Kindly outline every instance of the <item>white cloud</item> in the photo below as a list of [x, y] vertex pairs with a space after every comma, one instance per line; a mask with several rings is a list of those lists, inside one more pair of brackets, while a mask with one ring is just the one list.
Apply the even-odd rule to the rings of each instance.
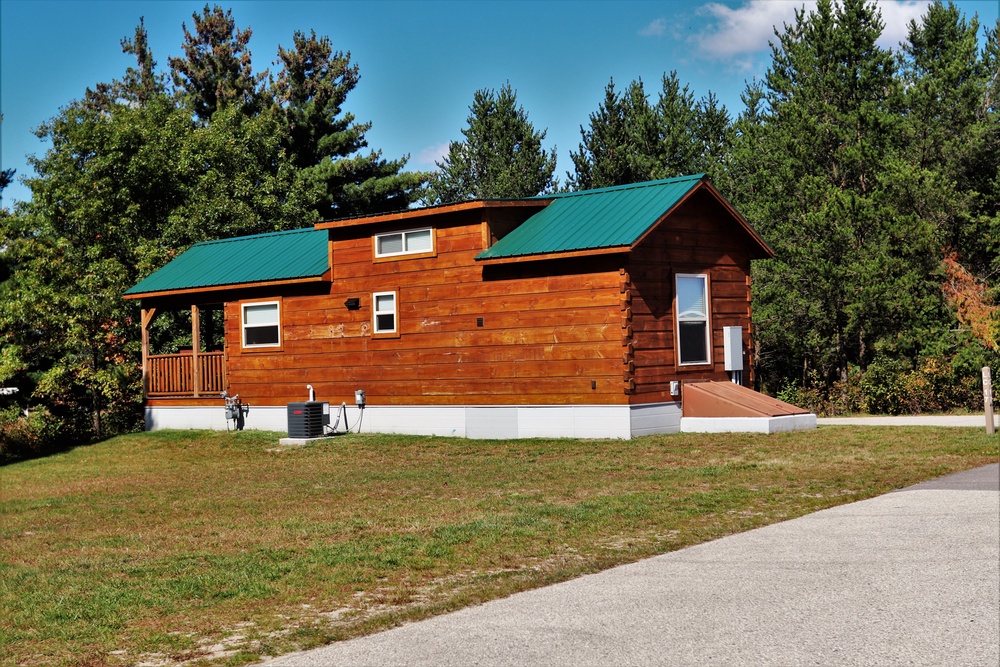
[[449, 146], [449, 142], [429, 146], [424, 148], [416, 155], [415, 160], [416, 165], [422, 165], [426, 167], [434, 167], [436, 162], [441, 162], [448, 153]]
[[919, 24], [922, 16], [925, 14], [930, 3], [926, 0], [909, 0], [905, 1], [880, 1], [878, 5], [885, 25], [883, 32], [878, 42], [882, 48], [897, 48], [899, 43], [906, 40], [909, 22], [913, 20]]
[[638, 34], [644, 37], [661, 37], [665, 34], [667, 26], [666, 19], [662, 18], [657, 18], [640, 30]]
[[711, 57], [721, 59], [756, 53], [767, 50], [769, 41], [774, 40], [774, 28], [794, 21], [795, 10], [806, 6], [807, 11], [815, 7], [815, 0], [810, 0], [802, 3], [767, 0], [750, 0], [741, 6], [734, 9], [722, 4], [713, 2], [698, 8], [698, 14], [710, 16], [706, 32], [694, 38], [699, 47]]
[[[709, 58], [720, 59], [732, 58], [768, 51], [769, 42], [777, 40], [774, 34], [775, 27], [781, 32], [784, 25], [794, 23], [796, 10], [814, 11], [816, 4], [815, 0], [803, 0], [799, 3], [776, 0], [749, 0], [735, 9], [713, 1], [698, 8], [698, 14], [709, 17], [706, 30], [692, 39]], [[885, 27], [878, 44], [884, 48], [895, 48], [906, 36], [908, 23], [911, 19], [918, 20], [928, 7], [928, 0], [877, 0]]]

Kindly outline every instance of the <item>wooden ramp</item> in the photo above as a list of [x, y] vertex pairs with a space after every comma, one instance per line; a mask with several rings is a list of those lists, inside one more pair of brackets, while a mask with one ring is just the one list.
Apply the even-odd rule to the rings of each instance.
[[773, 417], [808, 414], [807, 410], [764, 395], [742, 386], [730, 382], [705, 381], [683, 383], [682, 406], [682, 416], [704, 418], [755, 417]]

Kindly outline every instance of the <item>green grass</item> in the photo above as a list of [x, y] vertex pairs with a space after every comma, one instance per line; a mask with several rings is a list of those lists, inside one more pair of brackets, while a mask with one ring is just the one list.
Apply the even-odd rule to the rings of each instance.
[[825, 427], [813, 432], [771, 435], [672, 435], [625, 441], [555, 440], [475, 441], [449, 438], [353, 435], [302, 448], [279, 448], [274, 433], [162, 432], [124, 436], [48, 458], [11, 464], [1, 469], [0, 665], [100, 665], [139, 663], [236, 665], [369, 632], [866, 497], [946, 473], [998, 461], [1000, 440], [978, 429]]

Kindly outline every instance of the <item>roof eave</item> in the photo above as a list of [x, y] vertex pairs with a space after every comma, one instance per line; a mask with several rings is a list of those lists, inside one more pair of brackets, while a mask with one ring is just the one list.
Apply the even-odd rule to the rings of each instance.
[[246, 283], [235, 283], [184, 288], [151, 292], [129, 293], [124, 294], [123, 298], [127, 300], [155, 298], [165, 298], [213, 292], [249, 289], [260, 287], [265, 287], [331, 282], [331, 272], [328, 268], [322, 275], [305, 277]]
[[484, 265], [512, 264], [523, 262], [551, 260], [626, 253], [632, 249], [628, 246], [615, 246], [611, 247], [532, 254], [497, 257], [475, 257], [476, 261]]

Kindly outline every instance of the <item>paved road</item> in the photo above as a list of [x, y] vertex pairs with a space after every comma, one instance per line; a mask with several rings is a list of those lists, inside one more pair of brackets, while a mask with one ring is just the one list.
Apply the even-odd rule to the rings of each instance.
[[742, 665], [790, 667], [796, 665], [961, 665], [995, 667], [1000, 664], [1000, 463], [755, 530], [380, 633], [271, 661], [267, 667], [300, 667], [353, 665], [462, 666], [554, 665]]

